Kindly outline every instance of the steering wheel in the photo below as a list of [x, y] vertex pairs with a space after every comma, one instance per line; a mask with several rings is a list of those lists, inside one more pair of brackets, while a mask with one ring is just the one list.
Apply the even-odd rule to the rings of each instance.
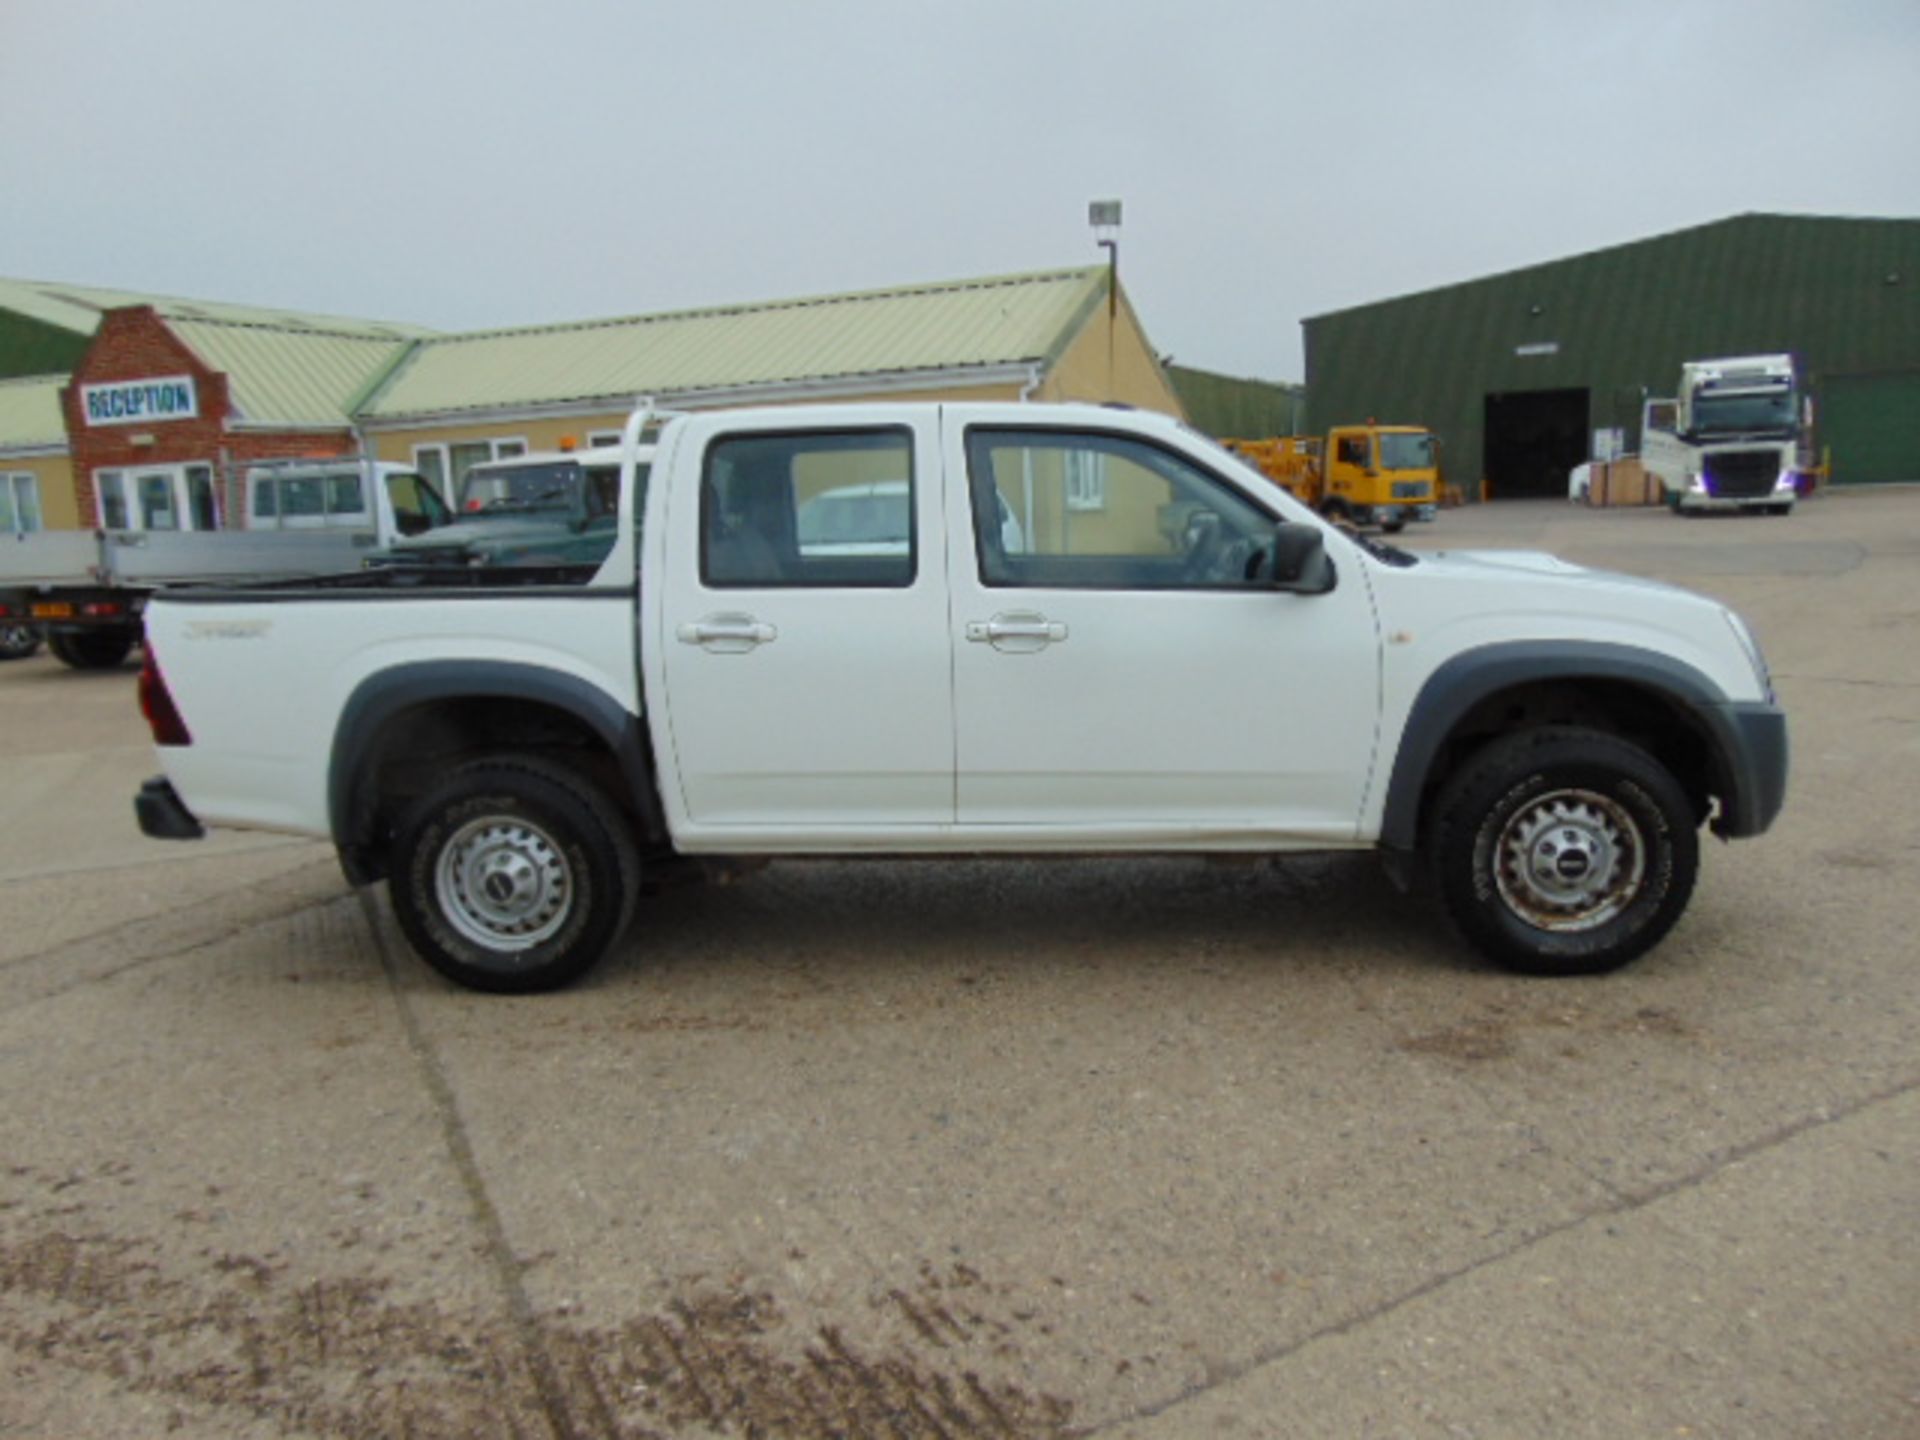
[[1182, 568], [1181, 577], [1184, 584], [1195, 586], [1227, 583], [1248, 580], [1261, 552], [1250, 538], [1231, 532], [1219, 517], [1213, 516], [1210, 523], [1196, 526], [1193, 541]]

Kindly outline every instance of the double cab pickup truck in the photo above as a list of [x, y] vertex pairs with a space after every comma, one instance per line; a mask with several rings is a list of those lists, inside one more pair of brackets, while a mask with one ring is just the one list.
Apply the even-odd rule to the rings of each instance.
[[[1161, 416], [1105, 407], [927, 402], [633, 415], [623, 433], [615, 535], [603, 560], [575, 567], [472, 567], [441, 587], [379, 570], [298, 583], [161, 592], [149, 606], [141, 696], [164, 770], [135, 800], [146, 834], [186, 839], [212, 826], [262, 828], [330, 839], [352, 884], [388, 883], [397, 920], [422, 959], [458, 983], [495, 992], [548, 989], [579, 977], [624, 934], [650, 872], [709, 858], [1377, 851], [1400, 886], [1432, 894], [1471, 945], [1504, 967], [1551, 976], [1613, 969], [1655, 945], [1681, 917], [1697, 877], [1699, 835], [1757, 836], [1782, 807], [1787, 729], [1756, 640], [1731, 609], [1680, 589], [1519, 552], [1415, 555], [1342, 531], [1198, 433]], [[886, 543], [810, 544], [802, 520], [818, 497], [854, 494], [897, 513], [866, 518]]]

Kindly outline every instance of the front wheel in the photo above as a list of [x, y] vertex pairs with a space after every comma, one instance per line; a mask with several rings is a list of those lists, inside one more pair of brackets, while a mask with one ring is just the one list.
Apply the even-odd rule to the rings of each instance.
[[562, 766], [538, 759], [497, 758], [457, 768], [405, 815], [396, 830], [389, 864], [395, 914], [407, 939], [426, 962], [455, 983], [485, 992], [526, 993], [558, 988], [580, 977], [616, 942], [630, 919], [639, 887], [639, 864], [630, 826], [598, 789]]
[[1391, 520], [1383, 520], [1380, 525], [1382, 533], [1389, 535], [1398, 534], [1406, 528], [1407, 521], [1403, 518], [1396, 518]]
[[1529, 974], [1559, 976], [1602, 972], [1623, 966], [1656, 944], [1676, 923], [1688, 903], [1698, 868], [1698, 836], [1689, 799], [1666, 769], [1640, 748], [1607, 733], [1573, 727], [1546, 727], [1494, 741], [1447, 783], [1436, 807], [1432, 857], [1440, 897], [1453, 922], [1479, 951], [1509, 969]]

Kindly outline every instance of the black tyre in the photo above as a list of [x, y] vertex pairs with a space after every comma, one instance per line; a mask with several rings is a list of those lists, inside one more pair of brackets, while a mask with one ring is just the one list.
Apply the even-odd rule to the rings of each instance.
[[1395, 519], [1381, 522], [1380, 528], [1385, 535], [1398, 534], [1406, 528], [1407, 521], [1403, 519]]
[[560, 765], [540, 760], [501, 757], [457, 768], [404, 816], [396, 830], [390, 857], [390, 888], [396, 915], [407, 940], [428, 964], [459, 985], [488, 992], [525, 993], [558, 988], [580, 977], [617, 941], [629, 921], [639, 889], [639, 864], [632, 832], [622, 815], [593, 785]]
[[1436, 805], [1430, 852], [1440, 897], [1450, 917], [1472, 945], [1497, 963], [1523, 973], [1558, 976], [1603, 972], [1626, 964], [1656, 944], [1684, 913], [1698, 872], [1698, 839], [1692, 806], [1672, 776], [1644, 750], [1607, 733], [1572, 727], [1545, 727], [1498, 740], [1472, 759], [1445, 786]]
[[132, 651], [134, 641], [131, 636], [113, 631], [53, 633], [48, 636], [49, 650], [68, 667], [84, 670], [110, 669], [120, 666]]
[[37, 652], [41, 644], [39, 633], [34, 627], [26, 625], [0, 624], [0, 661], [27, 658]]

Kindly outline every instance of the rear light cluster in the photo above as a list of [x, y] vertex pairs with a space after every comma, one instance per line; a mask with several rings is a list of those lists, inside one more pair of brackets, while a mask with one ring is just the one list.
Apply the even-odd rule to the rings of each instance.
[[138, 694], [141, 711], [148, 723], [156, 745], [182, 747], [192, 745], [192, 737], [174, 701], [159, 669], [153, 650], [150, 644], [145, 651], [138, 683]]

